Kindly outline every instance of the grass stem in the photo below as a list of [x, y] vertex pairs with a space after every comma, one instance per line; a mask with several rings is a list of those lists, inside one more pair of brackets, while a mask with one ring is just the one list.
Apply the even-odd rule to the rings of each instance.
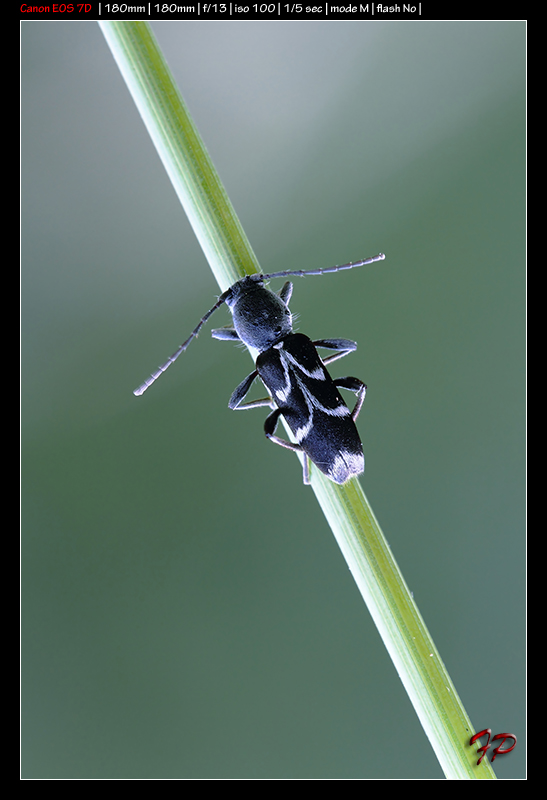
[[[495, 775], [486, 757], [477, 767], [477, 744], [470, 746], [468, 742], [475, 732], [396, 563], [358, 480], [354, 479], [342, 486], [333, 483], [316, 470], [312, 470], [312, 487], [432, 746], [446, 777], [452, 779], [494, 779]], [[100, 22], [100, 26], [222, 291], [245, 275], [260, 271], [258, 261], [244, 232], [148, 23], [144, 22]]]

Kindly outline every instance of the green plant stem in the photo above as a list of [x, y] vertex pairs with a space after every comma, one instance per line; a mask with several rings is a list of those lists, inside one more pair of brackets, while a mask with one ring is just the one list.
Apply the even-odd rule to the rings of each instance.
[[[447, 779], [494, 779], [495, 775], [486, 757], [477, 767], [477, 745], [469, 746], [469, 740], [475, 732], [381, 531], [358, 480], [354, 479], [342, 486], [336, 485], [312, 467], [312, 487], [438, 759]], [[198, 132], [147, 22], [101, 22], [101, 28], [222, 291], [246, 274], [260, 271], [260, 267]]]

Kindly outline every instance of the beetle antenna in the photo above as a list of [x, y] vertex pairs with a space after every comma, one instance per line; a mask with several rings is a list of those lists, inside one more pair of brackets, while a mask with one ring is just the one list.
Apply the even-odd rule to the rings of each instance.
[[287, 270], [275, 273], [261, 275], [262, 279], [266, 280], [279, 277], [292, 276], [297, 276], [301, 277], [311, 275], [319, 275], [337, 272], [343, 270], [347, 270], [377, 262], [385, 259], [385, 255], [381, 253], [376, 256], [342, 265], [326, 268], [321, 268], [310, 270]]
[[181, 344], [177, 350], [171, 355], [169, 359], [154, 372], [133, 392], [135, 396], [140, 396], [148, 389], [187, 348], [193, 339], [197, 337], [201, 329], [205, 323], [210, 317], [226, 300], [230, 290], [228, 290], [221, 295], [215, 304], [201, 319], [186, 341]]

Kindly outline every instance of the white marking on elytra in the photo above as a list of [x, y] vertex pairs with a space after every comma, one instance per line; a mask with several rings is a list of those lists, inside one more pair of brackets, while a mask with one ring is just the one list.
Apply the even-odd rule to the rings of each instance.
[[311, 415], [307, 423], [303, 426], [297, 429], [298, 430], [294, 433], [297, 444], [301, 444], [302, 440], [306, 438], [311, 430], [313, 426], [313, 420]]
[[293, 357], [290, 353], [286, 352], [284, 354], [289, 362], [296, 366], [298, 370], [308, 377], [313, 379], [322, 381], [326, 380], [326, 376], [324, 367], [320, 366], [311, 371], [305, 369], [298, 360]]
[[282, 403], [286, 403], [291, 392], [291, 381], [285, 357], [287, 355], [285, 351], [282, 351], [283, 346], [283, 342], [281, 342], [273, 346], [280, 351], [280, 361], [283, 369], [284, 377], [284, 384], [283, 388], [277, 389], [275, 391], [276, 398]]
[[361, 474], [364, 470], [364, 458], [362, 453], [355, 453], [345, 450], [341, 450], [339, 454], [335, 456], [333, 463], [328, 471], [329, 476], [336, 482], [343, 483], [353, 475]]
[[[282, 348], [282, 342], [275, 346], [279, 351], [281, 363], [284, 375], [284, 387], [275, 391], [276, 398], [282, 403], [286, 403], [291, 391], [291, 379], [289, 363], [296, 367], [293, 374], [297, 384], [302, 393], [308, 412], [308, 418], [306, 423], [294, 432], [295, 440], [299, 445], [306, 439], [313, 427], [313, 419], [315, 410], [332, 417], [346, 417], [352, 415], [347, 406], [343, 403], [334, 408], [328, 408], [319, 402], [300, 377], [299, 372], [311, 378], [326, 380], [326, 375], [323, 367], [318, 367], [311, 371], [303, 369], [299, 362], [290, 354]], [[338, 465], [336, 461], [333, 470], [333, 474], [346, 474], [347, 470], [346, 462], [342, 459]], [[351, 472], [347, 474], [359, 474]]]
[[[293, 378], [300, 390], [307, 408], [307, 421], [294, 432], [296, 442], [299, 446], [309, 436], [314, 424], [314, 412], [317, 411], [328, 416], [339, 417], [351, 416], [351, 412], [343, 402], [334, 408], [328, 408], [319, 402], [302, 379], [302, 375], [314, 379], [323, 381], [327, 379], [326, 371], [322, 365], [311, 370], [304, 369], [297, 359], [286, 351], [283, 346], [283, 341], [273, 346], [279, 351], [280, 361], [283, 372], [284, 385], [274, 391], [275, 398], [281, 404], [286, 404], [293, 388]], [[338, 482], [343, 482], [353, 474], [358, 474], [363, 471], [362, 464], [364, 463], [362, 456], [343, 451], [335, 460], [329, 471], [330, 477]], [[348, 466], [349, 461], [353, 466]]]
[[329, 416], [342, 417], [352, 415], [348, 408], [343, 402], [335, 408], [328, 408], [321, 404], [299, 377], [298, 371], [309, 377], [317, 379], [326, 380], [326, 372], [323, 367], [317, 367], [313, 371], [305, 370], [298, 361], [290, 354], [286, 351], [280, 349], [280, 358], [283, 368], [286, 380], [286, 385], [284, 390], [290, 394], [290, 379], [288, 365], [288, 361], [298, 369], [293, 373], [306, 401], [307, 406], [310, 413], [310, 420], [312, 417], [314, 408]]
[[329, 416], [342, 417], [351, 416], [351, 413], [348, 407], [344, 403], [334, 408], [328, 408], [319, 403], [312, 395], [313, 401], [313, 405], [319, 410]]

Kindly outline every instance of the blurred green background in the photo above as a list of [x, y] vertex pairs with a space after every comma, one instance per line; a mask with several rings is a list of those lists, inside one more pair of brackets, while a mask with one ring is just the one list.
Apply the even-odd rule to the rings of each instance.
[[[321, 513], [293, 455], [267, 442], [261, 431], [266, 408], [235, 415], [226, 408], [232, 390], [252, 368], [248, 353], [204, 334], [145, 396], [136, 400], [131, 391], [179, 345], [219, 294], [217, 286], [96, 23], [22, 23], [23, 602], [23, 778], [176, 778], [295, 779], [440, 778], [442, 772]], [[347, 273], [295, 281], [292, 306], [298, 328], [313, 338], [344, 337], [358, 341], [358, 351], [332, 368], [333, 375], [358, 375], [370, 387], [359, 422], [367, 464], [362, 484], [475, 727], [517, 734], [517, 748], [493, 764], [499, 777], [524, 777], [524, 553], [525, 23], [515, 22], [197, 22], [153, 23], [155, 33], [264, 270], [328, 266], [385, 251], [386, 262]], [[213, 327], [230, 322], [222, 310]]]

